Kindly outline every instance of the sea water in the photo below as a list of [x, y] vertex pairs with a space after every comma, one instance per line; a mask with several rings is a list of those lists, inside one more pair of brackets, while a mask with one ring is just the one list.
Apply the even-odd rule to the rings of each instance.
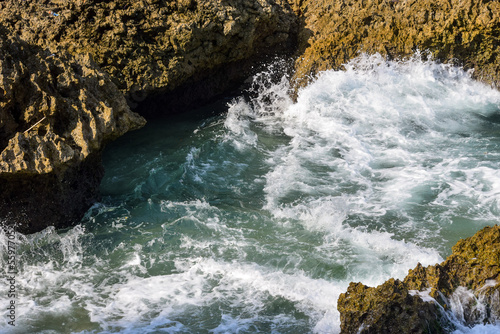
[[[1, 332], [11, 333], [338, 333], [341, 325], [336, 301], [352, 280], [375, 287], [391, 277], [402, 278], [420, 262], [425, 266], [442, 262], [458, 240], [472, 235], [484, 226], [497, 224], [500, 214], [500, 92], [471, 79], [471, 74], [455, 67], [416, 57], [403, 61], [388, 61], [379, 56], [362, 56], [345, 65], [345, 71], [327, 71], [298, 93], [297, 101], [291, 101], [288, 77], [279, 75], [279, 62], [255, 77], [250, 91], [184, 115], [150, 122], [145, 128], [128, 134], [109, 146], [104, 155], [105, 175], [101, 188], [102, 198], [76, 227], [58, 231], [50, 228], [32, 235], [17, 235], [16, 314], [15, 328], [8, 324], [8, 274], [3, 271], [0, 284]], [[458, 313], [449, 315], [456, 321], [457, 333], [492, 333], [500, 331], [495, 325], [464, 326]], [[7, 263], [7, 234], [0, 237], [3, 269]]]

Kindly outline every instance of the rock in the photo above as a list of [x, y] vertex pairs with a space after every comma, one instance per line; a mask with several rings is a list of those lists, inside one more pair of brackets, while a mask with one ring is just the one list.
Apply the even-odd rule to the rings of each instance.
[[399, 280], [391, 279], [376, 288], [371, 288], [359, 283], [351, 283], [346, 293], [341, 295], [338, 301], [338, 309], [341, 315], [341, 333], [439, 333], [442, 329], [440, 310], [435, 304], [423, 301], [419, 296], [410, 294], [407, 286]]
[[[144, 123], [128, 107], [148, 116], [176, 111], [207, 101], [229, 89], [237, 89], [253, 70], [253, 66], [277, 54], [296, 55], [294, 81], [300, 86], [321, 70], [338, 68], [361, 52], [380, 53], [389, 57], [408, 57], [417, 49], [430, 51], [440, 61], [457, 61], [467, 69], [474, 69], [475, 78], [498, 86], [500, 82], [499, 25], [500, 6], [498, 1], [448, 0], [335, 0], [117, 0], [113, 1], [91, 0], [9, 0], [0, 2], [1, 49], [0, 116], [0, 218], [10, 214], [10, 221], [23, 218], [22, 231], [34, 231], [49, 225], [64, 226], [64, 220], [75, 221], [95, 199], [101, 175], [100, 152], [105, 142]], [[83, 182], [76, 182], [81, 174]]]
[[402, 58], [411, 56], [417, 49], [423, 52], [429, 51], [434, 58], [440, 61], [454, 63], [468, 69], [474, 69], [474, 77], [484, 82], [500, 87], [500, 45], [497, 40], [500, 33], [500, 5], [499, 1], [443, 0], [424, 1], [420, 0], [340, 0], [336, 1], [320, 0], [295, 0], [293, 7], [297, 13], [303, 16], [302, 30], [299, 35], [299, 50], [296, 66], [295, 80], [299, 86], [307, 83], [310, 79], [310, 75], [326, 69], [341, 69], [342, 65], [362, 52], [377, 53], [390, 58]]
[[[71, 54], [90, 53], [103, 70], [107, 72], [118, 87], [127, 97], [130, 105], [135, 108], [149, 96], [163, 96], [160, 104], [169, 111], [178, 106], [208, 99], [229, 89], [234, 88], [248, 76], [248, 70], [266, 56], [278, 53], [293, 52], [294, 35], [297, 30], [297, 18], [285, 0], [150, 0], [132, 1], [128, 0], [106, 1], [89, 0], [85, 1], [43, 1], [27, 0], [10, 2], [0, 15], [1, 23], [30, 44], [67, 50]], [[203, 86], [191, 89], [191, 85], [204, 81]], [[190, 88], [190, 94], [176, 92]], [[49, 11], [60, 14], [52, 17]], [[175, 88], [181, 88], [169, 95]]]
[[145, 124], [145, 120], [130, 110], [123, 95], [104, 72], [98, 68], [89, 55], [72, 56], [61, 50], [51, 51], [32, 46], [13, 36], [8, 37], [6, 31], [0, 31], [0, 204], [0, 217], [10, 224], [18, 223], [18, 231], [28, 233], [40, 230], [50, 225], [62, 227], [71, 222], [77, 222], [98, 196], [98, 186], [103, 173], [100, 161], [100, 153], [107, 142], [129, 131]]
[[131, 106], [149, 116], [156, 109], [167, 112], [208, 100], [230, 88], [234, 88], [248, 76], [248, 70], [266, 56], [290, 51], [296, 29], [296, 18], [285, 0], [182, 0], [100, 1], [96, 0], [48, 1], [23, 0], [0, 2], [0, 24], [5, 28], [0, 35], [0, 219], [10, 224], [17, 223], [19, 232], [31, 233], [52, 225], [59, 228], [78, 221], [98, 196], [98, 187], [103, 174], [100, 153], [106, 142], [144, 124], [144, 120], [129, 110]]
[[346, 293], [340, 295], [338, 302], [338, 309], [340, 313], [342, 333], [439, 333], [452, 331], [453, 327], [446, 312], [453, 312], [455, 317], [465, 325], [472, 325], [496, 322], [500, 317], [500, 280], [500, 226], [483, 228], [472, 237], [460, 241], [453, 247], [451, 255], [442, 263], [424, 268], [420, 264], [408, 274], [404, 281], [391, 279], [377, 287], [367, 287], [360, 283], [351, 283]]

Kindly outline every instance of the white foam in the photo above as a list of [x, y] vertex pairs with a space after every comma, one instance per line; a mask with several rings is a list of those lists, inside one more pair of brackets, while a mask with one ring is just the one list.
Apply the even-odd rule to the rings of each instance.
[[454, 334], [498, 334], [500, 330], [499, 326], [498, 325], [490, 324], [482, 325], [484, 324], [478, 324], [471, 328], [467, 327], [464, 326], [452, 332]]
[[414, 290], [410, 290], [408, 291], [410, 295], [414, 296], [416, 295], [420, 297], [424, 302], [431, 302], [437, 304], [437, 302], [434, 298], [430, 296], [430, 292], [432, 291], [432, 288], [429, 288], [422, 291]]
[[183, 261], [177, 267], [186, 269], [183, 273], [143, 278], [126, 275], [126, 281], [107, 288], [107, 297], [104, 304], [91, 301], [87, 305], [92, 321], [99, 322], [104, 329], [122, 328], [129, 329], [143, 326], [147, 319], [162, 317], [174, 317], [188, 310], [210, 305], [214, 303], [222, 303], [223, 307], [239, 308], [246, 317], [236, 318], [225, 314], [219, 326], [213, 329], [216, 333], [229, 328], [243, 328], [257, 319], [269, 297], [282, 297], [296, 304], [299, 309], [317, 321], [317, 332], [329, 332], [338, 327], [338, 316], [332, 315], [331, 310], [335, 308], [338, 294], [346, 288], [323, 280], [314, 280], [300, 273], [290, 275], [272, 271], [254, 264], [228, 263], [206, 259], [198, 258]]

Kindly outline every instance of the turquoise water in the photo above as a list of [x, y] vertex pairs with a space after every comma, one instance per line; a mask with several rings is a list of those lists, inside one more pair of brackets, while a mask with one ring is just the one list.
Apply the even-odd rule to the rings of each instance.
[[[150, 122], [145, 128], [125, 135], [107, 148], [103, 158], [106, 172], [101, 188], [102, 200], [91, 208], [78, 226], [62, 231], [47, 230], [33, 235], [19, 237], [19, 256], [17, 333], [337, 333], [341, 326], [335, 302], [352, 280], [375, 286], [392, 277], [402, 278], [419, 262], [426, 265], [442, 262], [458, 239], [472, 235], [484, 226], [498, 223], [500, 186], [500, 93], [476, 82], [460, 69], [414, 58], [405, 62], [388, 62], [378, 57], [362, 57], [348, 64], [345, 72], [328, 71], [299, 93], [297, 102], [289, 100], [287, 79], [271, 80], [278, 65], [257, 76], [251, 92], [240, 97], [232, 97], [184, 115]], [[459, 333], [499, 331], [494, 325], [468, 329], [457, 323]], [[16, 332], [5, 323], [0, 323], [3, 332]]]

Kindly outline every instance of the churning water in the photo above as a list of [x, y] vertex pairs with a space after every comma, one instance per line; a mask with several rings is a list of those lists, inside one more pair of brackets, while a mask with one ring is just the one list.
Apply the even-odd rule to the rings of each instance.
[[[444, 260], [458, 239], [470, 236], [484, 226], [497, 223], [500, 215], [500, 93], [470, 79], [470, 74], [451, 66], [420, 60], [418, 56], [405, 62], [386, 61], [378, 56], [363, 56], [346, 65], [346, 71], [328, 71], [299, 93], [297, 103], [289, 100], [287, 79], [271, 81], [267, 72], [256, 77], [252, 94], [212, 105], [203, 112], [151, 124], [116, 141], [105, 153], [106, 175], [102, 185], [103, 200], [90, 209], [80, 225], [64, 231], [48, 230], [29, 236], [18, 235], [17, 313], [15, 330], [3, 320], [0, 325], [3, 332], [36, 333], [336, 333], [341, 329], [336, 300], [352, 280], [375, 286], [392, 277], [402, 278], [419, 262], [427, 266]], [[458, 332], [498, 332], [500, 328], [490, 324], [469, 329], [457, 323]], [[0, 284], [0, 305], [8, 305], [6, 284]], [[6, 235], [1, 237], [5, 266]]]

